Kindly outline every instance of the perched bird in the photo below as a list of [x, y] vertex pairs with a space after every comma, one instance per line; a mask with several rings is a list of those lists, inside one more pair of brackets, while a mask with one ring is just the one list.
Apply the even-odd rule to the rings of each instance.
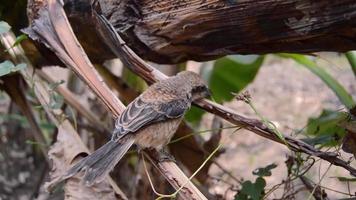
[[86, 185], [90, 185], [102, 181], [105, 177], [114, 167], [134, 143], [141, 149], [149, 148], [161, 151], [164, 146], [168, 144], [178, 127], [185, 113], [190, 107], [192, 102], [209, 96], [210, 92], [204, 81], [196, 73], [185, 71], [177, 74], [177, 75], [156, 83], [152, 85], [144, 92], [127, 106], [116, 122], [112, 137], [110, 141], [98, 149], [90, 155], [84, 158], [67, 171], [63, 178], [66, 179], [73, 176], [79, 172], [84, 170], [84, 175], [83, 180]]

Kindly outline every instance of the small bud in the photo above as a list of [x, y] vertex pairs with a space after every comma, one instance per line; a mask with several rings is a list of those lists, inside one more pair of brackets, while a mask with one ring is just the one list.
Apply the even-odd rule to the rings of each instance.
[[232, 95], [234, 95], [237, 101], [242, 101], [246, 103], [250, 103], [251, 99], [251, 96], [249, 92], [247, 91], [245, 91], [239, 94], [235, 93], [232, 93]]

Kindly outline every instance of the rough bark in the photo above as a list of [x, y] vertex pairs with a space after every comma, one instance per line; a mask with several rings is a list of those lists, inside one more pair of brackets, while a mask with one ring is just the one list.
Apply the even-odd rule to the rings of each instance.
[[[191, 59], [200, 61], [211, 59], [229, 54], [261, 54], [277, 52], [296, 52], [337, 51], [341, 52], [349, 50], [356, 49], [356, 0], [350, 0], [246, 0], [133, 0], [97, 0], [95, 7], [101, 11], [109, 20], [131, 48], [143, 58], [160, 63], [176, 63]], [[69, 8], [81, 2], [87, 2], [84, 0], [72, 2]], [[108, 56], [108, 54], [99, 53], [103, 56]], [[79, 12], [86, 12], [82, 8]]]

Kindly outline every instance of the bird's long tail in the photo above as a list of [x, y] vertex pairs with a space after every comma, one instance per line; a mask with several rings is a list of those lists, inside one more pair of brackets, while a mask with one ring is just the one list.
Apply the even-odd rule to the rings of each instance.
[[118, 141], [110, 141], [98, 149], [90, 155], [81, 160], [70, 169], [67, 172], [63, 177], [63, 181], [64, 180], [73, 176], [81, 171], [85, 171], [84, 172], [83, 180], [85, 184], [89, 186], [102, 181], [115, 166], [129, 149], [133, 145], [134, 141], [133, 137], [128, 136], [123, 138]]

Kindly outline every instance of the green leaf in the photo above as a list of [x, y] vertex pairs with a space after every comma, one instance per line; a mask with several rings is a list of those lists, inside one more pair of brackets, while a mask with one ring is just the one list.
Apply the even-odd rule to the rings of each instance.
[[0, 34], [7, 33], [11, 28], [11, 27], [7, 22], [1, 21], [0, 22]]
[[[264, 189], [266, 185], [266, 181], [261, 177], [258, 177], [255, 182], [255, 183], [250, 182], [252, 181], [246, 181], [242, 183], [242, 187], [239, 193], [235, 196], [235, 200], [244, 200], [246, 199], [259, 200], [263, 199], [264, 193]], [[248, 198], [249, 197], [251, 198]]]
[[319, 117], [309, 119], [306, 132], [308, 135], [315, 136], [312, 140], [306, 140], [304, 141], [309, 142], [314, 145], [319, 144], [327, 146], [333, 146], [338, 144], [344, 136], [345, 136], [346, 132], [344, 128], [340, 126], [340, 123], [345, 122], [348, 118], [348, 114], [343, 112], [339, 112], [328, 110], [324, 110]]
[[273, 163], [263, 168], [259, 168], [253, 171], [252, 173], [255, 175], [262, 177], [267, 176], [271, 176], [272, 174], [271, 170], [277, 167], [277, 165]]
[[54, 91], [50, 97], [49, 107], [52, 109], [60, 109], [64, 103], [64, 97], [61, 95], [55, 92]]
[[26, 66], [26, 64], [22, 63], [18, 65], [15, 66], [11, 61], [5, 60], [7, 61], [5, 61], [1, 63], [0, 64], [0, 77], [8, 74], [16, 72], [25, 68]]
[[[316, 145], [335, 146], [337, 143], [335, 139], [335, 137], [336, 136], [328, 134], [330, 135], [323, 135], [317, 136], [310, 138], [303, 138], [302, 141], [306, 142], [306, 143], [311, 145], [314, 146]], [[338, 137], [337, 135], [336, 137]]]
[[54, 90], [60, 85], [66, 82], [63, 80], [61, 80], [50, 84], [49, 85], [50, 90]]
[[24, 63], [20, 63], [22, 64], [19, 64], [15, 66], [11, 69], [11, 72], [16, 72], [26, 68], [26, 64]]
[[341, 182], [356, 182], [356, 178], [341, 177], [337, 177], [337, 179]]
[[336, 80], [326, 71], [322, 68], [320, 67], [313, 61], [307, 57], [303, 55], [295, 54], [290, 54], [282, 53], [284, 54], [279, 54], [280, 56], [293, 59], [294, 60], [298, 63], [310, 70], [313, 73], [319, 77], [336, 95], [343, 104], [349, 109], [353, 108], [356, 104], [352, 97], [340, 83]]
[[356, 76], [356, 51], [350, 51], [345, 54], [345, 55], [349, 62], [355, 76]]
[[7, 60], [1, 63], [0, 64], [0, 77], [8, 74], [12, 72], [11, 71], [14, 66], [14, 64], [10, 61]]
[[233, 99], [233, 95], [230, 93], [234, 92], [236, 93], [240, 91], [253, 81], [258, 71], [264, 60], [264, 56], [254, 56], [256, 57], [248, 56], [228, 56], [217, 60], [214, 65], [209, 82], [209, 86], [212, 91], [214, 100], [220, 103], [224, 101], [229, 101]]

